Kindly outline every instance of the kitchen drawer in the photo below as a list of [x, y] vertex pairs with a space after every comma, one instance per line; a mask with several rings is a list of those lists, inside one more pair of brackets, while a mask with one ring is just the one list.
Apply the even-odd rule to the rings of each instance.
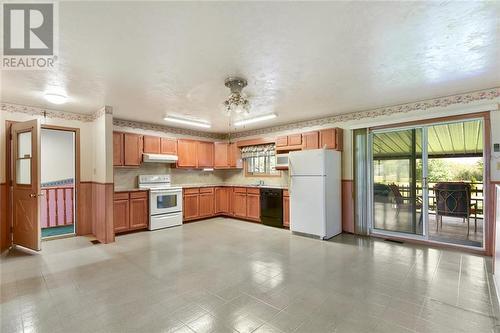
[[199, 193], [214, 193], [214, 188], [212, 187], [202, 187], [199, 189]]
[[289, 191], [285, 189], [284, 191], [283, 189], [283, 196], [284, 196], [288, 197], [289, 195]]
[[258, 188], [247, 188], [247, 193], [250, 194], [260, 194], [260, 189]]
[[146, 198], [148, 197], [148, 195], [147, 191], [139, 191], [135, 192], [130, 192], [130, 197], [131, 199]]
[[129, 193], [127, 192], [115, 192], [114, 195], [114, 200], [128, 200], [129, 198]]
[[243, 187], [234, 187], [234, 192], [237, 193], [247, 193], [247, 188]]
[[199, 192], [199, 188], [187, 188], [183, 190], [184, 195], [193, 194], [198, 194]]

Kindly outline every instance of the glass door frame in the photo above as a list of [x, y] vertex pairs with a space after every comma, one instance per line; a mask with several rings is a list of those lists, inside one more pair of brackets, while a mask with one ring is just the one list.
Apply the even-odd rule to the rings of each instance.
[[[394, 237], [404, 239], [411, 239], [416, 240], [453, 247], [470, 249], [477, 251], [487, 251], [489, 245], [487, 244], [490, 219], [488, 203], [489, 195], [489, 160], [490, 156], [489, 147], [490, 142], [489, 133], [489, 116], [475, 114], [468, 117], [462, 115], [455, 118], [447, 119], [440, 118], [427, 120], [420, 123], [396, 124], [392, 127], [375, 128], [373, 129], [369, 128], [367, 138], [367, 146], [368, 168], [367, 172], [368, 186], [367, 200], [368, 206], [368, 214], [367, 218], [369, 235]], [[428, 184], [427, 180], [428, 170], [428, 128], [435, 125], [457, 123], [464, 122], [478, 120], [482, 122], [483, 150], [482, 158], [484, 163], [483, 174], [483, 238], [481, 247], [442, 242], [429, 239], [428, 225], [429, 219]], [[422, 182], [423, 194], [422, 192], [423, 235], [377, 229], [373, 228], [374, 218], [374, 206], [373, 195], [374, 185], [373, 181], [374, 177], [373, 172], [373, 134], [397, 131], [422, 128]]]
[[[427, 128], [428, 124], [423, 125], [418, 125], [398, 126], [393, 128], [389, 128], [370, 130], [367, 137], [368, 143], [368, 182], [369, 186], [368, 195], [368, 207], [369, 211], [368, 218], [368, 229], [370, 235], [385, 236], [390, 236], [428, 241], [428, 208], [427, 163], [428, 159], [427, 134]], [[422, 218], [422, 235], [402, 232], [379, 229], [374, 228], [375, 207], [374, 206], [374, 185], [373, 181], [374, 177], [373, 170], [373, 135], [380, 133], [387, 133], [413, 129], [420, 129], [422, 132], [421, 136], [422, 158], [422, 179], [420, 179], [422, 186], [422, 206], [421, 210]]]

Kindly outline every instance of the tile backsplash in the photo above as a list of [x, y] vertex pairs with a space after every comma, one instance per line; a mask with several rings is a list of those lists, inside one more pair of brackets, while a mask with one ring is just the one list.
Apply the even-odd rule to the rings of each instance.
[[269, 185], [275, 185], [284, 186], [288, 185], [288, 174], [289, 176], [288, 170], [284, 171], [281, 171], [281, 175], [277, 177], [246, 177], [243, 170], [226, 170], [223, 174], [223, 179], [224, 183], [231, 184], [240, 184], [244, 185], [255, 184], [260, 180], [264, 181], [264, 184]]
[[240, 184], [245, 185], [258, 183], [259, 180], [263, 180], [267, 185], [287, 185], [288, 181], [288, 171], [282, 171], [281, 177], [245, 177], [243, 170], [222, 170], [206, 171], [171, 168], [169, 164], [157, 163], [144, 163], [138, 168], [114, 168], [114, 180], [115, 188], [135, 188], [138, 186], [137, 181], [138, 175], [157, 174], [170, 174], [172, 177], [172, 184], [219, 184], [223, 183], [232, 184]]
[[207, 171], [171, 168], [169, 164], [157, 163], [144, 163], [138, 168], [114, 168], [114, 180], [115, 188], [135, 188], [138, 186], [137, 181], [138, 175], [169, 174], [172, 176], [172, 184], [214, 184], [223, 182], [223, 170]]

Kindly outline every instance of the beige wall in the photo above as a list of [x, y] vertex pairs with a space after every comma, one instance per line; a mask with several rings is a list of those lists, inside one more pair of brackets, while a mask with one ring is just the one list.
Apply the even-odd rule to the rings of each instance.
[[112, 129], [112, 115], [108, 114], [101, 110], [102, 115], [93, 121], [93, 161], [92, 180], [96, 182], [105, 183], [113, 183], [113, 171], [112, 158], [113, 154]]
[[500, 111], [490, 112], [492, 145], [491, 150], [491, 163], [490, 167], [491, 179], [493, 181], [500, 181], [500, 152], [493, 152], [493, 144], [496, 143], [500, 144]]
[[288, 171], [281, 171], [280, 177], [263, 177], [253, 176], [249, 177], [245, 176], [244, 171], [242, 170], [227, 170], [224, 174], [224, 182], [228, 184], [232, 184], [236, 185], [241, 184], [247, 185], [251, 184], [255, 184], [262, 180], [267, 185], [271, 185], [288, 186], [289, 182]]

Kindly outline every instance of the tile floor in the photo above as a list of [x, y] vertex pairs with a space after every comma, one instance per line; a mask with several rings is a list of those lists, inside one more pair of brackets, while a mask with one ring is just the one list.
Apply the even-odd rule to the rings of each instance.
[[91, 245], [88, 238], [81, 237], [43, 242], [43, 252], [36, 256], [14, 251], [1, 259], [1, 332], [309, 332], [493, 332], [498, 308], [492, 286], [489, 258], [347, 235], [339, 236], [327, 242], [292, 235], [287, 231], [229, 219], [217, 218], [170, 229], [119, 236], [115, 244]]

